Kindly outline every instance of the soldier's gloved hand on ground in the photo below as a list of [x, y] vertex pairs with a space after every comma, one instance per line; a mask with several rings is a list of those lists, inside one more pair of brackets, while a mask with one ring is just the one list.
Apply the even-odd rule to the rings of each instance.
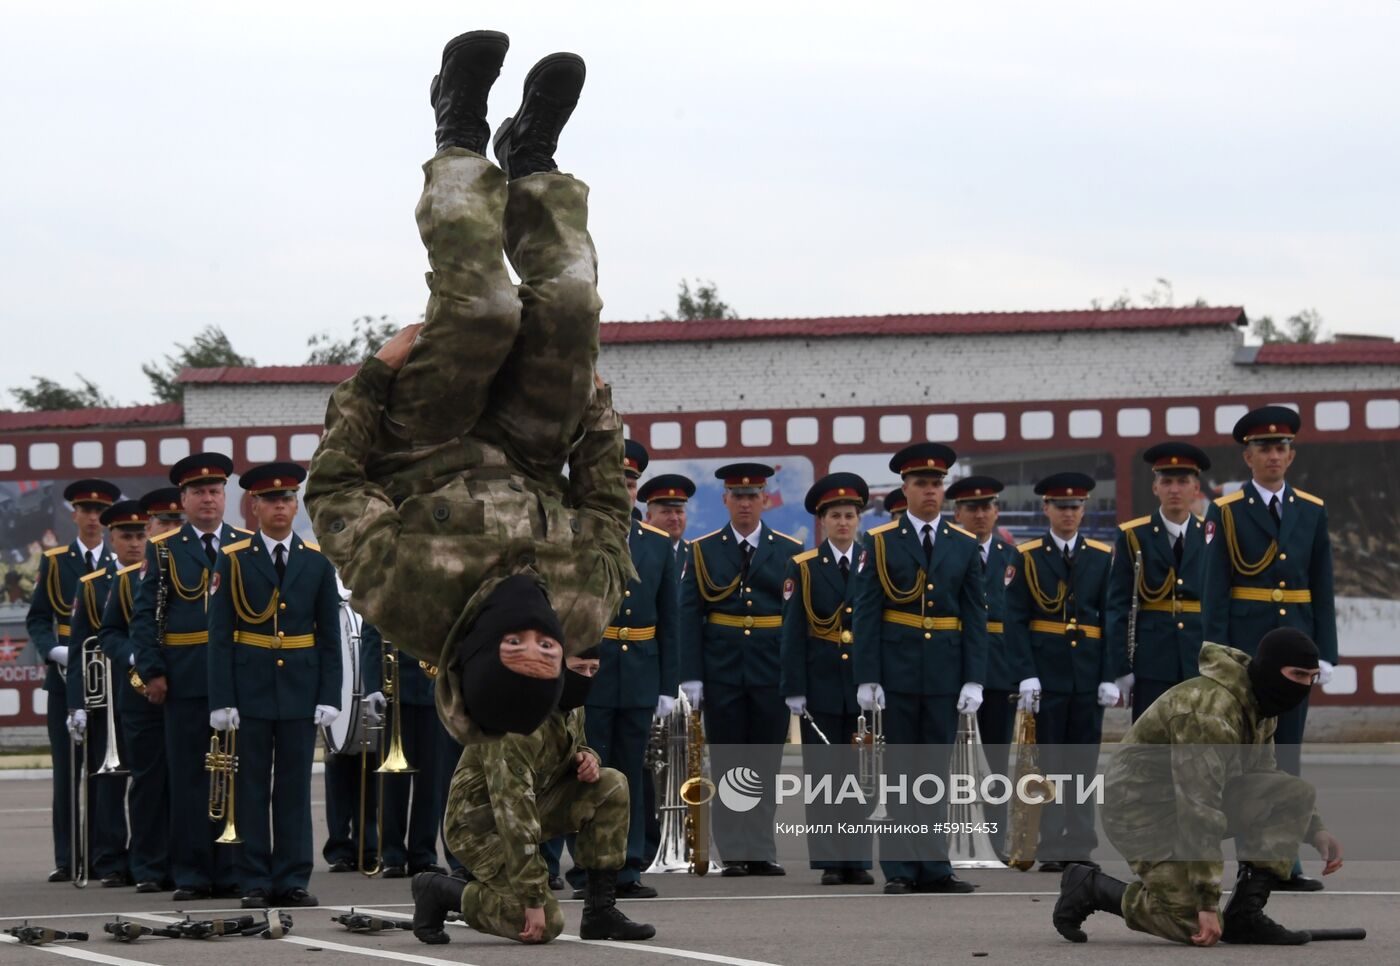
[[210, 712], [209, 720], [211, 729], [222, 732], [240, 727], [239, 711], [235, 708], [229, 707], [214, 710]]
[[582, 782], [591, 784], [599, 780], [600, 768], [598, 759], [593, 755], [587, 752], [579, 752], [577, 756], [578, 769], [577, 773], [578, 779]]
[[858, 705], [863, 709], [869, 711], [878, 706], [882, 710], [885, 706], [885, 695], [881, 685], [877, 683], [866, 683], [859, 686], [857, 695]]
[[367, 721], [370, 726], [377, 726], [382, 724], [385, 709], [388, 704], [383, 692], [377, 691], [366, 696], [365, 700]]
[[807, 701], [806, 696], [793, 696], [785, 698], [785, 702], [791, 713], [796, 715], [801, 716], [806, 707]]
[[983, 685], [971, 682], [963, 684], [957, 702], [957, 711], [961, 714], [976, 714], [983, 701]]
[[1112, 682], [1101, 682], [1098, 688], [1097, 699], [1100, 706], [1105, 708], [1115, 706], [1118, 702], [1121, 696], [1118, 686]]
[[663, 694], [658, 696], [658, 701], [655, 713], [657, 717], [664, 718], [668, 717], [671, 713], [676, 702], [676, 698]]
[[1326, 863], [1323, 870], [1323, 875], [1329, 875], [1341, 868], [1343, 864], [1343, 854], [1341, 842], [1325, 830], [1320, 830], [1315, 836], [1312, 843]]
[[695, 710], [699, 708], [703, 697], [703, 688], [702, 681], [682, 681], [680, 685], [681, 690], [685, 695], [692, 709]]
[[85, 710], [79, 709], [69, 713], [66, 724], [70, 736], [76, 740], [83, 740], [85, 732], [87, 720]]
[[315, 724], [319, 727], [327, 727], [333, 723], [339, 716], [339, 710], [333, 707], [325, 705], [317, 705], [315, 710], [314, 719]]
[[1135, 682], [1135, 674], [1129, 673], [1123, 677], [1116, 679], [1115, 684], [1123, 697], [1125, 707], [1129, 707], [1131, 703], [1132, 689]]
[[1040, 706], [1039, 693], [1041, 689], [1041, 684], [1037, 676], [1021, 680], [1018, 689], [1020, 695], [1017, 705], [1018, 709], [1038, 713]]
[[1191, 941], [1198, 946], [1213, 946], [1219, 941], [1222, 931], [1218, 913], [1214, 910], [1203, 910], [1198, 912], [1198, 921], [1200, 929], [1197, 933], [1191, 936]]

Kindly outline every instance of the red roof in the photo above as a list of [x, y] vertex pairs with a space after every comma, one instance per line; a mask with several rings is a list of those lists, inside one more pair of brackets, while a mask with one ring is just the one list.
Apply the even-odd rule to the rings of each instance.
[[1363, 340], [1361, 341], [1309, 344], [1273, 343], [1260, 346], [1253, 362], [1257, 365], [1400, 365], [1400, 343], [1380, 340]]
[[0, 412], [0, 430], [18, 431], [41, 429], [72, 429], [92, 427], [106, 428], [123, 426], [181, 424], [183, 417], [183, 407], [179, 402], [138, 406], [28, 412]]
[[308, 383], [337, 384], [352, 376], [358, 367], [354, 365], [296, 365], [290, 366], [184, 368], [176, 379], [179, 383], [189, 384], [233, 383], [240, 384], [301, 384]]

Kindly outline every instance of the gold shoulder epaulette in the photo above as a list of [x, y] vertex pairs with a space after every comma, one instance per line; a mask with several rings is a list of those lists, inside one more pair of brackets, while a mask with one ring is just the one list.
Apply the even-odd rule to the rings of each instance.
[[1119, 525], [1121, 530], [1125, 532], [1151, 521], [1151, 515], [1149, 514], [1130, 520]]
[[159, 543], [164, 541], [178, 532], [180, 528], [176, 526], [176, 528], [169, 530], [151, 537], [150, 542], [155, 543]]
[[81, 583], [87, 583], [103, 576], [107, 573], [106, 567], [103, 567], [79, 577]]
[[669, 541], [670, 535], [666, 531], [643, 521], [638, 521], [638, 525], [643, 529], [667, 538]]
[[818, 549], [812, 549], [799, 554], [793, 557], [793, 561], [800, 564], [810, 560], [818, 556]]
[[786, 539], [799, 546], [799, 547], [803, 545], [803, 541], [795, 537], [779, 531], [773, 530], [772, 533], [778, 536]]
[[722, 527], [715, 530], [695, 538], [690, 541], [693, 544], [698, 543], [722, 532], [725, 528]]
[[303, 540], [302, 542], [304, 547], [308, 548], [317, 552], [321, 552], [321, 549], [319, 545], [312, 542]]
[[872, 535], [881, 534], [896, 528], [900, 525], [898, 521], [892, 521], [867, 531], [867, 535]]
[[1323, 499], [1313, 494], [1295, 488], [1294, 492], [1298, 497], [1313, 503], [1319, 506], [1325, 506]]
[[1093, 539], [1085, 538], [1084, 543], [1088, 546], [1103, 552], [1111, 554], [1114, 548], [1109, 544], [1105, 542]]
[[116, 576], [121, 576], [131, 572], [140, 570], [144, 564], [139, 562], [122, 568], [116, 572]]
[[1037, 538], [1017, 545], [1016, 549], [1024, 553], [1038, 549], [1043, 545], [1043, 538]]
[[1218, 498], [1214, 501], [1217, 506], [1225, 506], [1244, 498], [1246, 491], [1242, 488], [1230, 494]]
[[976, 536], [971, 532], [954, 523], [944, 521], [945, 525], [950, 529], [976, 540]]
[[252, 543], [251, 538], [247, 538], [234, 543], [224, 545], [221, 549], [224, 554], [230, 555], [244, 549], [248, 548]]
[[254, 531], [239, 527], [230, 525], [231, 529], [232, 529], [240, 533], [247, 534], [250, 536], [254, 533]]
[[47, 557], [56, 557], [68, 551], [69, 547], [66, 545], [55, 547], [45, 551], [44, 554]]

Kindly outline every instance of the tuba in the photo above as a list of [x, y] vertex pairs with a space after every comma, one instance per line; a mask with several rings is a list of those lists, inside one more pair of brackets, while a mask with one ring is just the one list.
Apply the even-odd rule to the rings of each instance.
[[705, 776], [706, 752], [700, 712], [691, 708], [688, 699], [681, 693], [669, 717], [654, 719], [645, 759], [655, 784], [660, 826], [660, 845], [647, 873], [687, 871], [704, 876], [711, 870], [709, 815], [709, 803], [715, 792], [714, 784]]
[[[949, 841], [949, 858], [953, 868], [968, 869], [984, 869], [1003, 868], [1003, 864], [997, 856], [995, 847], [987, 831], [987, 821], [983, 802], [974, 798], [972, 802], [949, 804], [947, 820], [954, 828]], [[975, 714], [962, 714], [951, 759], [950, 775], [970, 775], [974, 789], [980, 790], [983, 781], [991, 772], [983, 747]]]
[[[1009, 866], [1020, 871], [1029, 871], [1035, 864], [1042, 808], [1054, 800], [1054, 786], [1043, 778], [1039, 764], [1034, 713], [1018, 707], [1015, 719], [1011, 757], [1013, 761], [1013, 795], [1008, 813], [1006, 845]], [[1035, 776], [1024, 785], [1026, 794], [1041, 797], [1043, 801], [1035, 803], [1025, 801], [1019, 791], [1022, 776]]]

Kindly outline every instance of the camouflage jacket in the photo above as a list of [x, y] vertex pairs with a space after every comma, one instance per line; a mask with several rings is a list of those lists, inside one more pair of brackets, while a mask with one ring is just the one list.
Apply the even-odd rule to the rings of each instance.
[[[1200, 675], [1173, 687], [1150, 706], [1126, 734], [1106, 774], [1103, 822], [1112, 842], [1129, 861], [1165, 861], [1175, 856], [1185, 864], [1198, 911], [1218, 908], [1223, 862], [1219, 843], [1232, 832], [1226, 810], [1226, 785], [1244, 774], [1278, 772], [1273, 738], [1278, 719], [1261, 718], [1247, 676], [1249, 657], [1240, 650], [1207, 642], [1201, 649]], [[1315, 808], [1304, 837], [1309, 841], [1324, 827]]]
[[547, 789], [571, 778], [577, 772], [576, 754], [583, 751], [599, 757], [584, 741], [584, 710], [580, 708], [566, 714], [555, 710], [537, 730], [528, 735], [508, 734], [498, 742], [466, 746], [451, 781], [444, 821], [447, 846], [480, 881], [504, 876], [514, 894], [528, 907], [542, 907], [549, 893], [547, 864], [539, 848], [543, 832], [539, 804]]
[[[627, 581], [635, 576], [627, 541], [631, 504], [623, 481], [621, 417], [612, 409], [610, 388], [599, 389], [583, 416], [582, 433], [569, 458], [569, 478], [557, 486], [530, 481], [507, 461], [499, 449], [470, 436], [419, 452], [394, 452], [380, 441], [382, 415], [395, 375], [382, 361], [372, 358], [334, 392], [328, 407], [325, 435], [311, 464], [305, 499], [322, 549], [352, 592], [352, 607], [408, 655], [444, 668], [452, 667], [451, 628], [468, 615], [483, 589], [511, 573], [532, 572], [542, 579], [565, 630], [565, 651], [571, 655], [597, 643], [616, 610]], [[459, 741], [469, 740], [450, 726]]]

